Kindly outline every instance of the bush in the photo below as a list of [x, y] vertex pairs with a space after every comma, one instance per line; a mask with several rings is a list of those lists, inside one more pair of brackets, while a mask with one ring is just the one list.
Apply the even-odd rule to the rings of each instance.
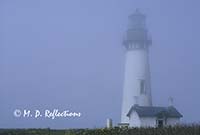
[[180, 125], [182, 126], [178, 126], [170, 127], [172, 126], [161, 128], [119, 128], [117, 127], [109, 129], [105, 128], [95, 129], [75, 129], [61, 130], [43, 129], [0, 129], [0, 135], [200, 135], [200, 125]]

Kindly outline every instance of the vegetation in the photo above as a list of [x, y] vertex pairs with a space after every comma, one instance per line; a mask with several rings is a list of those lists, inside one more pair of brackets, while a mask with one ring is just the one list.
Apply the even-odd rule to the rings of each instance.
[[111, 129], [101, 128], [103, 129], [73, 129], [61, 130], [43, 129], [0, 129], [0, 135], [200, 135], [200, 125], [192, 125], [188, 126], [177, 126], [173, 127], [155, 128], [120, 128], [116, 127]]

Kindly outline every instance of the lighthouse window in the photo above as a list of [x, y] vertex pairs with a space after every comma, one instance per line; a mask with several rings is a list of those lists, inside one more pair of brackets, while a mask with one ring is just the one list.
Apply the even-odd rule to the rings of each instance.
[[141, 94], [145, 94], [146, 93], [145, 90], [145, 82], [146, 81], [142, 80], [140, 82], [140, 92]]

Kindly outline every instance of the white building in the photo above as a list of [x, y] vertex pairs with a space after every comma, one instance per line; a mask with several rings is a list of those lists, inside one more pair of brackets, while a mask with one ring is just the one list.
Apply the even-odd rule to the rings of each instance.
[[182, 116], [173, 106], [165, 107], [160, 107], [146, 106], [142, 106], [134, 105], [130, 110], [127, 115], [129, 118], [129, 126], [132, 127], [160, 127], [168, 125], [170, 125], [172, 126], [179, 123]]
[[[150, 36], [148, 35], [148, 31], [145, 24], [146, 23], [146, 19], [145, 15], [136, 10], [136, 12], [129, 16], [129, 22], [128, 29], [126, 33], [125, 38], [123, 43], [126, 49], [125, 60], [125, 74], [124, 78], [123, 97], [122, 106], [121, 121], [120, 125], [128, 125], [132, 127], [139, 127], [144, 126], [146, 127], [151, 126], [172, 125], [176, 124], [182, 116], [174, 107], [156, 107], [152, 106], [151, 85], [150, 77], [149, 54], [149, 48], [152, 43]], [[161, 119], [160, 115], [163, 115]]]

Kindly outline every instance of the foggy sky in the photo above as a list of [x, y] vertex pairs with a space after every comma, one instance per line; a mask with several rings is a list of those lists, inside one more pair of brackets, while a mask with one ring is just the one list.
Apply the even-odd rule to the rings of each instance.
[[[1, 0], [0, 3], [0, 128], [67, 128], [104, 127], [107, 118], [112, 118], [115, 124], [120, 122], [125, 56], [125, 50], [122, 45], [123, 36], [127, 28], [128, 20], [128, 16], [133, 13], [137, 7], [147, 16], [147, 26], [153, 40], [153, 44], [150, 49], [150, 60], [153, 104], [157, 106], [168, 106], [168, 97], [172, 96], [174, 99], [174, 105], [184, 116], [181, 122], [199, 122], [200, 88], [200, 42], [199, 38], [200, 32], [200, 7], [200, 0], [167, 0], [169, 1], [157, 0], [150, 1], [144, 0], [36, 0]], [[13, 115], [13, 110], [18, 109], [54, 109], [79, 111], [83, 114], [81, 118], [61, 118], [54, 120], [42, 119], [16, 118]]]

